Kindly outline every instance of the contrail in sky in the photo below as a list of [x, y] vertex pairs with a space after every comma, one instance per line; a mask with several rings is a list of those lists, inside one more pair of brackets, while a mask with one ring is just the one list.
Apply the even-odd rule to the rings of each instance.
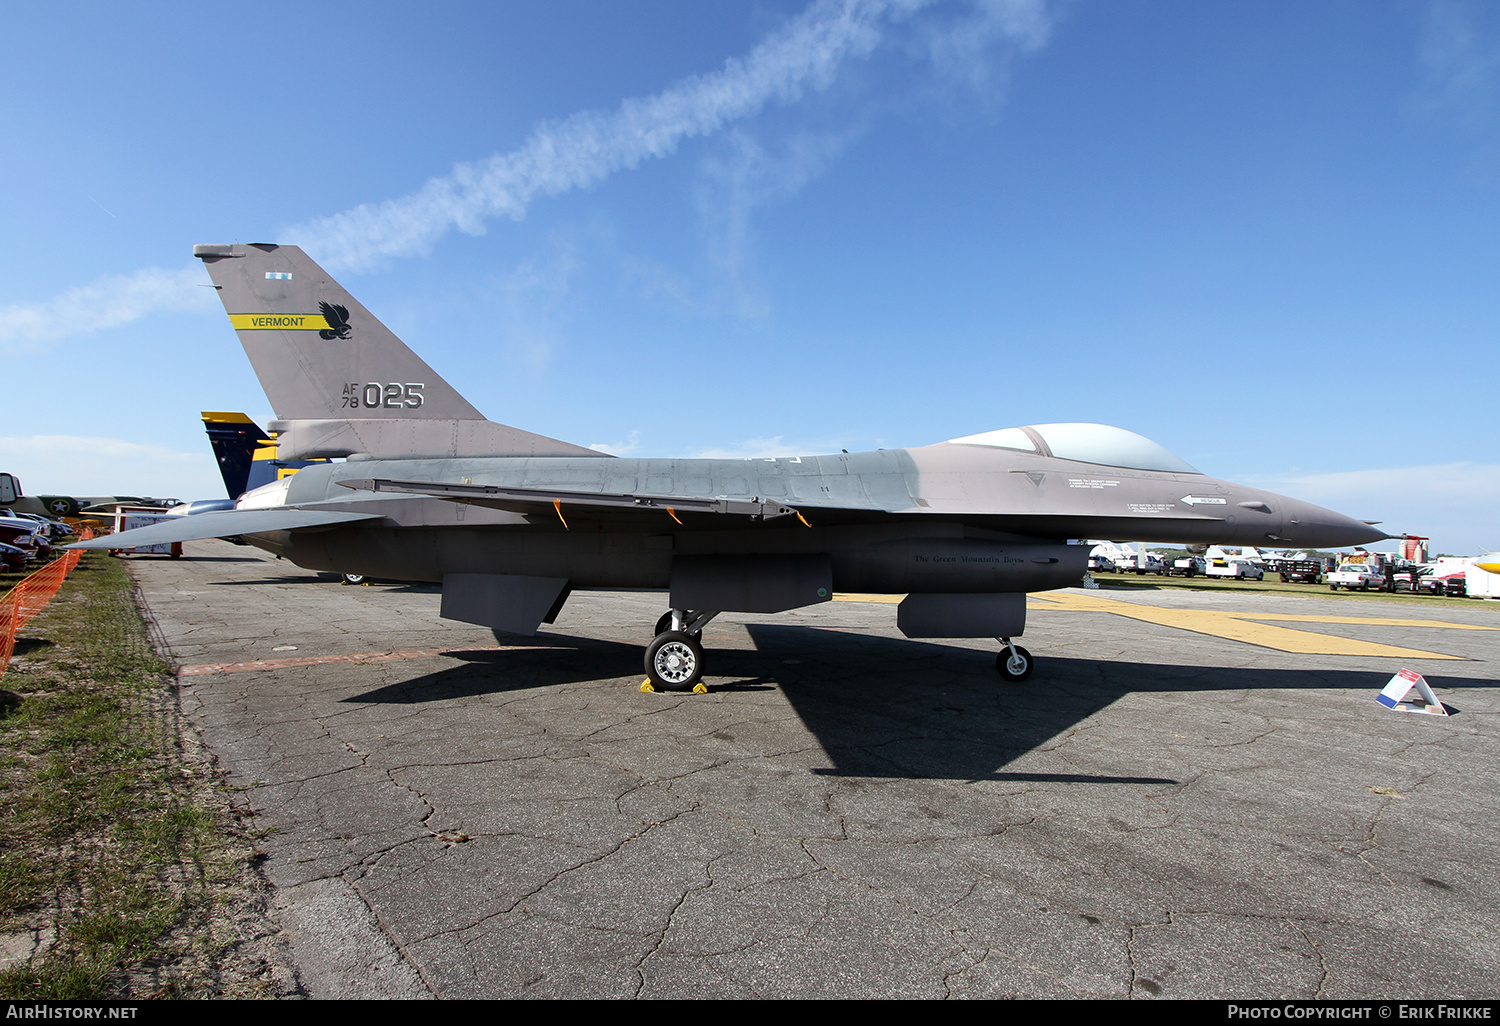
[[[770, 103], [793, 104], [809, 89], [827, 88], [842, 65], [873, 52], [889, 29], [937, 0], [820, 0], [741, 57], [730, 58], [719, 72], [687, 78], [652, 96], [625, 99], [614, 111], [585, 111], [540, 126], [520, 148], [478, 162], [462, 164], [407, 196], [359, 206], [288, 229], [283, 237], [314, 253], [330, 270], [359, 271], [383, 265], [393, 258], [425, 253], [450, 229], [481, 235], [489, 218], [522, 218], [533, 200], [593, 185], [618, 172], [673, 153], [683, 140], [708, 135], [755, 114]], [[110, 276], [40, 304], [16, 304], [0, 309], [0, 351], [14, 351], [74, 334], [127, 323], [150, 312], [197, 308], [206, 291], [186, 287], [202, 279], [196, 264], [182, 271], [147, 269], [130, 276]], [[1038, 47], [1046, 36], [1045, 0], [970, 0], [974, 17], [928, 39], [935, 64], [971, 62], [978, 47], [998, 36], [1010, 37], [1022, 48]]]
[[21, 353], [65, 337], [123, 325], [151, 313], [214, 309], [218, 307], [213, 290], [199, 287], [204, 277], [201, 267], [191, 266], [176, 270], [149, 267], [129, 275], [104, 276], [87, 285], [73, 288], [49, 301], [35, 304], [13, 304], [0, 308], [0, 353]]
[[363, 270], [392, 258], [426, 252], [437, 238], [454, 228], [473, 234], [483, 234], [486, 219], [504, 215], [519, 220], [536, 197], [556, 195], [597, 183], [613, 173], [674, 152], [681, 140], [708, 134], [757, 112], [769, 102], [794, 103], [806, 87], [825, 88], [842, 62], [870, 53], [881, 40], [880, 22], [909, 16], [933, 0], [827, 0], [817, 3], [742, 58], [730, 58], [720, 73], [691, 77], [651, 97], [626, 99], [614, 112], [586, 111], [539, 127], [521, 148], [480, 162], [457, 165], [449, 176], [431, 179], [422, 189], [403, 197], [361, 206], [290, 229], [287, 235], [336, 270]]

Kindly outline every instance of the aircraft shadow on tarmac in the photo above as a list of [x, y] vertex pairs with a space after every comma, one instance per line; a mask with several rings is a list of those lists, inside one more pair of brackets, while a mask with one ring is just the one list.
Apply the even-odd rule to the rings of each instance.
[[414, 704], [619, 678], [623, 673], [638, 681], [645, 676], [640, 669], [643, 647], [601, 640], [548, 633], [533, 637], [497, 634], [499, 644], [519, 646], [505, 651], [452, 649], [442, 654], [465, 661], [460, 665], [342, 699], [346, 702]]
[[203, 582], [207, 585], [233, 587], [270, 585], [309, 584], [331, 586], [335, 582], [299, 573], [276, 576], [267, 576], [262, 578], [215, 581]]
[[[211, 581], [206, 583], [215, 586], [226, 586], [235, 587], [253, 585], [282, 584], [311, 584], [327, 586], [340, 586], [336, 575], [322, 576], [315, 576], [304, 573], [291, 573], [281, 575], [250, 579]], [[441, 586], [437, 584], [417, 583], [394, 583], [381, 588], [381, 592], [401, 594], [423, 593], [440, 594]], [[243, 560], [223, 558], [216, 561], [229, 562], [263, 562], [255, 559]]]
[[[997, 770], [1131, 693], [1289, 689], [1361, 691], [1373, 699], [1390, 675], [1364, 670], [1267, 670], [1052, 658], [1040, 662], [1037, 676], [1019, 685], [1000, 681], [992, 652], [860, 633], [781, 624], [748, 625], [760, 656], [780, 657], [775, 676], [795, 710], [836, 764], [818, 772], [831, 775], [1136, 783], [1177, 783], [1165, 779], [1057, 774], [1004, 773]], [[1496, 687], [1496, 681], [1445, 677], [1434, 682], [1444, 687]]]
[[[834, 776], [1176, 785], [1171, 778], [1060, 773], [1003, 772], [1004, 767], [1132, 692], [1203, 692], [1269, 688], [1361, 691], [1373, 698], [1389, 678], [1380, 672], [1361, 670], [1240, 669], [1049, 657], [1031, 682], [1008, 685], [996, 675], [993, 652], [840, 630], [777, 624], [748, 624], [755, 650], [710, 649], [710, 688], [717, 692], [779, 687], [834, 764], [815, 773]], [[343, 699], [363, 703], [421, 703], [575, 683], [640, 678], [641, 646], [556, 634], [501, 638], [502, 642], [538, 646], [507, 651], [451, 651], [465, 664]], [[1444, 687], [1495, 687], [1496, 681], [1443, 676], [1434, 682]]]

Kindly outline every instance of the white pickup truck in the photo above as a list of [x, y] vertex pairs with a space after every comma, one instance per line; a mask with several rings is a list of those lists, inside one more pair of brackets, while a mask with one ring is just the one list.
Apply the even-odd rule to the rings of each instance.
[[1251, 579], [1259, 581], [1263, 579], [1264, 571], [1250, 560], [1236, 557], [1214, 557], [1207, 560], [1206, 576], [1244, 580]]
[[1371, 589], [1380, 590], [1385, 587], [1385, 576], [1367, 563], [1343, 563], [1338, 566], [1337, 570], [1327, 575], [1326, 580], [1331, 590], [1336, 591], [1341, 587], [1351, 590], [1367, 591]]

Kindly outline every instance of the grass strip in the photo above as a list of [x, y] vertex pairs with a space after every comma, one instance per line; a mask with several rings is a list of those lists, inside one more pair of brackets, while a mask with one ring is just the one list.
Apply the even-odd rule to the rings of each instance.
[[186, 745], [170, 669], [152, 650], [125, 562], [100, 553], [87, 553], [48, 608], [27, 626], [0, 695], [0, 937], [8, 966], [0, 971], [0, 999], [41, 999], [252, 996], [284, 994], [286, 972], [261, 950], [271, 931], [256, 902], [255, 850], [217, 781], [210, 761]]

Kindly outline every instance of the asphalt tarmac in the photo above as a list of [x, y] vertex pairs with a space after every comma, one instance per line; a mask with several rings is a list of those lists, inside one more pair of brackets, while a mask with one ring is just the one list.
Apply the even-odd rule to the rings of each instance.
[[[780, 997], [1493, 998], [1500, 993], [1500, 786], [1500, 605], [1472, 599], [1393, 604], [1330, 597], [1078, 589], [1036, 597], [1023, 641], [1039, 662], [1029, 682], [1006, 685], [994, 671], [995, 641], [913, 642], [899, 636], [890, 602], [839, 601], [780, 615], [723, 614], [705, 630], [709, 694], [641, 694], [643, 648], [666, 601], [661, 593], [578, 593], [539, 637], [507, 637], [440, 619], [435, 585], [343, 587], [249, 548], [199, 541], [182, 560], [132, 558], [145, 601], [178, 670], [183, 706], [255, 813], [280, 919], [306, 989], [314, 997]], [[1388, 712], [1374, 697], [1402, 666], [1425, 675], [1452, 716]]]

